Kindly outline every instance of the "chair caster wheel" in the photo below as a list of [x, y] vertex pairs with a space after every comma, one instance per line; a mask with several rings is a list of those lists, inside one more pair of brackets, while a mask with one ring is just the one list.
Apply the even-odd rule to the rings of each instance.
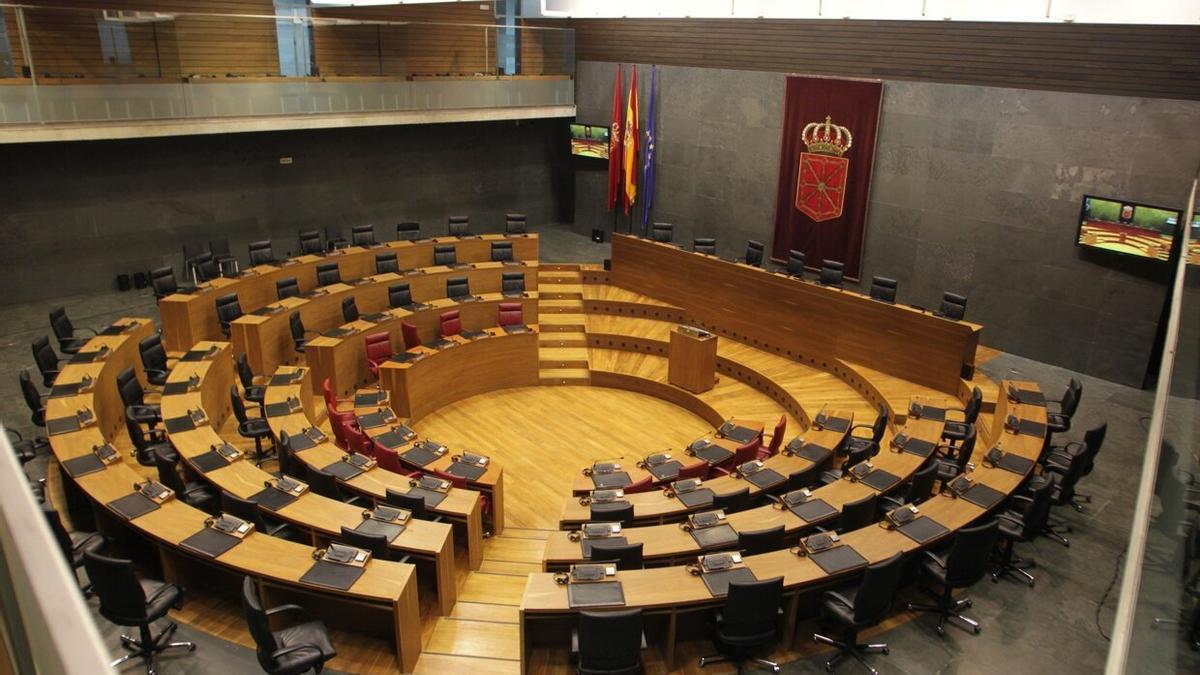
[[1032, 589], [1035, 585], [1035, 581], [1031, 580], [1028, 582], [1028, 586]]
[[890, 648], [885, 646], [882, 650], [883, 655], [889, 655], [890, 653]]
[[964, 603], [965, 607], [970, 608], [974, 607], [973, 606], [973, 601], [969, 599], [968, 599], [964, 601]]
[[994, 583], [998, 583], [998, 577], [995, 575], [993, 575], [992, 578], [992, 582]]
[[936, 629], [938, 635], [940, 636], [944, 636], [945, 632], [943, 627], [939, 626]]
[[188, 650], [190, 652], [194, 652], [196, 649], [196, 645], [194, 644], [190, 644]]
[[981, 626], [976, 626], [973, 628], [974, 634], [976, 634], [977, 635], [981, 633]]
[[832, 666], [827, 663], [825, 667], [826, 672], [830, 673], [834, 672], [834, 668]]

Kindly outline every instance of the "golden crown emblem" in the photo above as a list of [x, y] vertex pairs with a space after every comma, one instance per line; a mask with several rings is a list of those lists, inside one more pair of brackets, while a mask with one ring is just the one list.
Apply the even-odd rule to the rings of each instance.
[[806, 125], [802, 131], [802, 139], [811, 152], [840, 156], [849, 150], [852, 144], [852, 136], [850, 130], [846, 127], [833, 124], [830, 116], [826, 116], [824, 122], [813, 122]]

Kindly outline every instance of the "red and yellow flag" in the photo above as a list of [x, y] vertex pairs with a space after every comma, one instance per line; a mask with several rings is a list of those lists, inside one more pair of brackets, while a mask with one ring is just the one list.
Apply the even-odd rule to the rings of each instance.
[[624, 213], [629, 214], [636, 197], [637, 189], [639, 132], [637, 91], [637, 80], [636, 65], [633, 65], [630, 92], [627, 105], [624, 135], [624, 151], [623, 168], [625, 176], [624, 187]]
[[612, 210], [617, 202], [621, 184], [620, 178], [621, 164], [623, 160], [622, 153], [621, 104], [622, 90], [622, 66], [618, 63], [614, 87], [612, 115], [610, 134], [608, 189], [608, 210]]

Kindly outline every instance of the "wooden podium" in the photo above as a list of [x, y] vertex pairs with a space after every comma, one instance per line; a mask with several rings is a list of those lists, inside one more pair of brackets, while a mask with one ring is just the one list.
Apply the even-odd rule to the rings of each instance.
[[693, 393], [703, 393], [713, 388], [715, 383], [717, 340], [715, 335], [703, 330], [687, 326], [677, 326], [671, 333], [669, 348], [669, 383]]

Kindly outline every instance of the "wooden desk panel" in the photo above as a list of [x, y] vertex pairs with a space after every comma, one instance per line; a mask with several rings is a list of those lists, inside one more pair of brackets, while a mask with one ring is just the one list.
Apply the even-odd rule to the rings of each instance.
[[845, 359], [948, 393], [955, 394], [964, 369], [972, 369], [981, 326], [948, 320], [906, 306], [881, 303], [859, 293], [818, 286], [757, 268], [683, 250], [670, 245], [618, 234], [613, 236], [612, 283], [679, 306], [720, 335], [737, 335], [742, 340], [757, 341], [786, 350], [790, 354]]

